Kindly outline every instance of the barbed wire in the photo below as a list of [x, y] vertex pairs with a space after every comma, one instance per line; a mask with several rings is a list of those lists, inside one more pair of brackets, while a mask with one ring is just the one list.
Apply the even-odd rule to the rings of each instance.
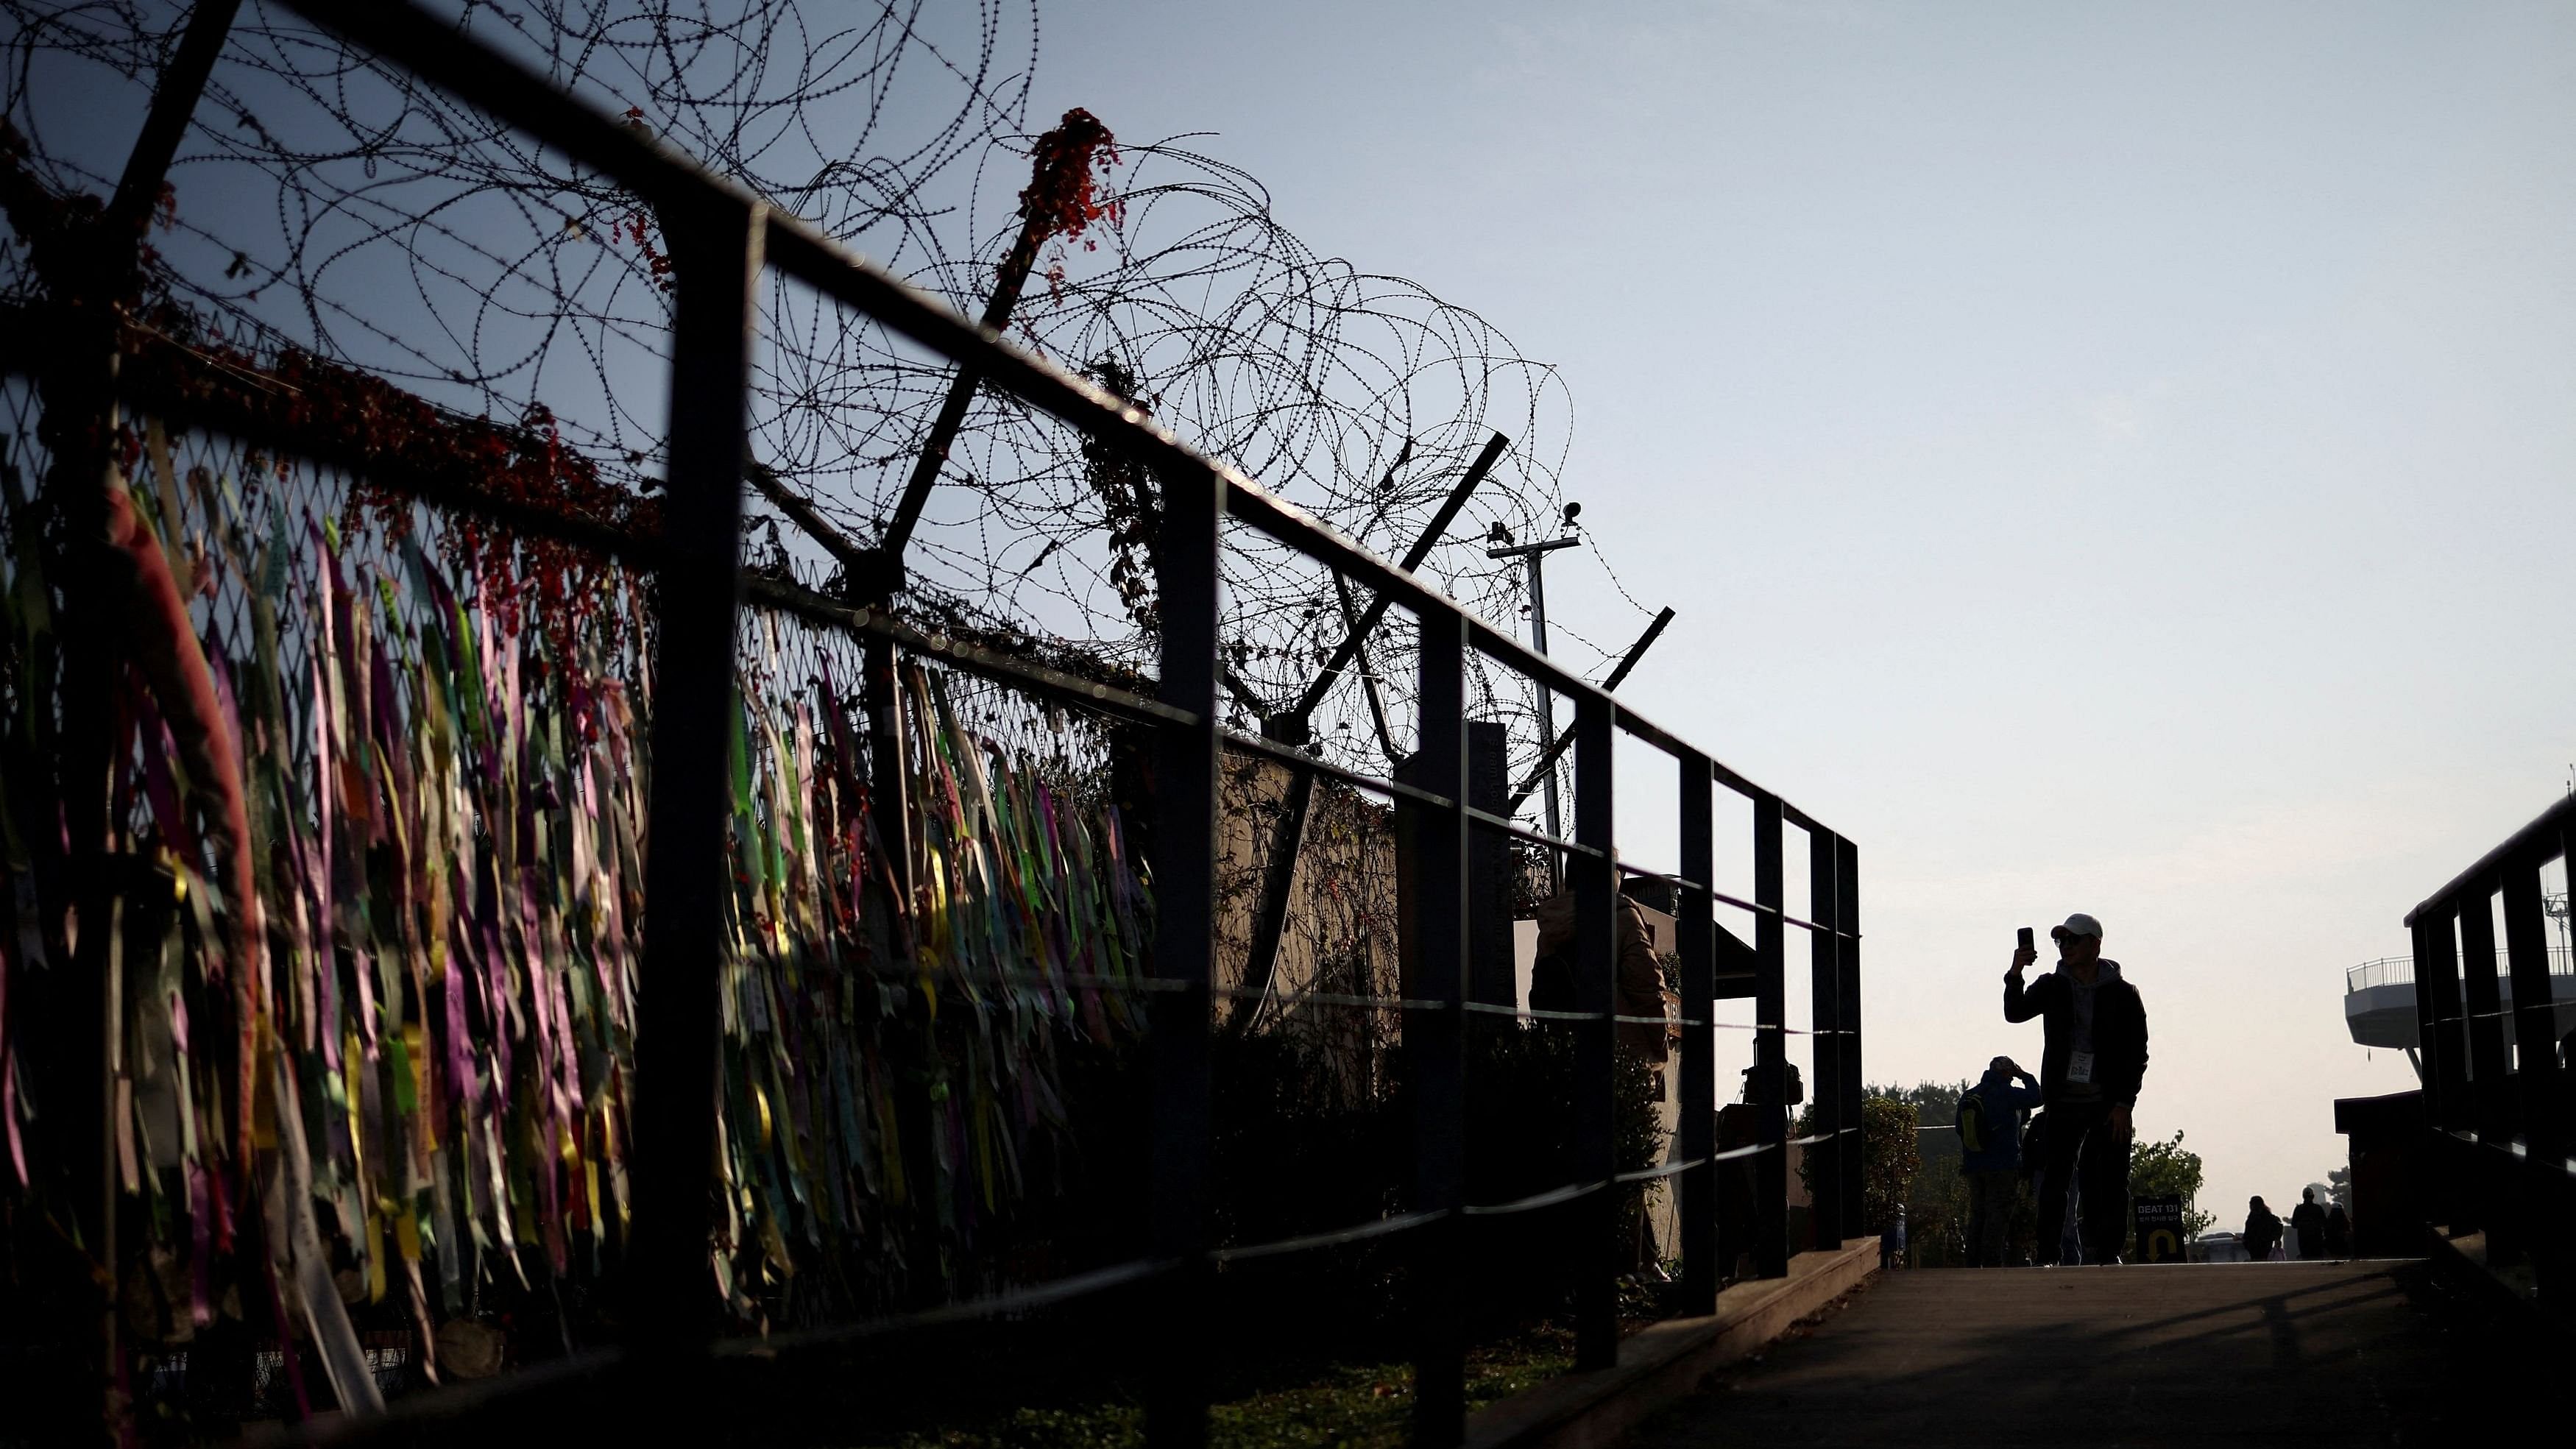
[[[259, 0], [248, 0], [194, 116], [151, 240], [155, 284], [215, 331], [272, 354], [299, 350], [365, 371], [457, 412], [531, 424], [639, 495], [658, 488], [673, 275], [660, 219], [633, 196], [467, 105]], [[1280, 222], [1260, 184], [1186, 136], [1104, 153], [1105, 224], [1051, 239], [1011, 326], [1019, 341], [1132, 398], [1186, 439], [1384, 554], [1405, 551], [1492, 432], [1513, 443], [1425, 564], [1442, 587], [1508, 628], [1525, 612], [1520, 575], [1482, 553], [1497, 525], [1522, 538], [1555, 526], [1572, 409], [1561, 379], [1481, 317], [1421, 287], [1317, 251]], [[961, 308], [981, 312], [1014, 229], [1036, 138], [1027, 112], [1040, 35], [1034, 6], [1009, 0], [812, 7], [792, 0], [536, 0], [506, 8], [467, 1], [456, 24]], [[1007, 395], [977, 395], [910, 546], [903, 608], [1135, 667], [1151, 663], [1152, 490], [1076, 434]], [[795, 284], [776, 278], [765, 296], [753, 398], [754, 457], [863, 546], [882, 533], [954, 369]], [[137, 0], [0, 0], [13, 28], [2, 108], [36, 171], [62, 191], [104, 192], [186, 12]], [[1243, 723], [1302, 694], [1350, 625], [1329, 571], [1246, 535], [1231, 539], [1224, 637]], [[1317, 751], [1357, 766], [1409, 747], [1412, 649], [1400, 618], [1334, 686], [1314, 720]], [[755, 514], [757, 560], [820, 587], [834, 583], [831, 555], [776, 516]], [[1527, 686], [1479, 668], [1475, 709], [1511, 724], [1520, 756], [1543, 746]], [[16, 256], [0, 259], [0, 288], [28, 282]]]

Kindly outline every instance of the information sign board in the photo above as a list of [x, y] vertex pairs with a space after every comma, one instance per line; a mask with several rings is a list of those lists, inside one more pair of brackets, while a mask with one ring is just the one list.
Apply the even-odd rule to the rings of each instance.
[[2180, 1195], [2136, 1196], [2134, 1204], [2138, 1261], [2146, 1263], [2185, 1262], [2184, 1231], [2184, 1201]]

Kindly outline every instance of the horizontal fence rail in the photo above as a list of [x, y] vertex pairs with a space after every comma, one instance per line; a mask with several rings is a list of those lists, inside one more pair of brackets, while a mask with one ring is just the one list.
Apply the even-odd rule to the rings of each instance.
[[[661, 535], [639, 539], [449, 487], [424, 501], [589, 546], [656, 575], [650, 838], [636, 1059], [634, 1219], [625, 1342], [489, 1385], [414, 1395], [386, 1414], [315, 1429], [317, 1439], [435, 1437], [468, 1414], [533, 1412], [552, 1397], [609, 1382], [666, 1394], [708, 1366], [1014, 1319], [1107, 1294], [1140, 1293], [1151, 1304], [1146, 1432], [1154, 1444], [1203, 1443], [1212, 1366], [1204, 1329], [1219, 1270], [1386, 1241], [1417, 1284], [1416, 1442], [1453, 1445], [1464, 1438], [1464, 1347], [1441, 1293], [1469, 1275], [1464, 1224], [1562, 1210], [1575, 1281], [1578, 1366], [1614, 1363], [1618, 1328], [1612, 1215], [1623, 1187], [1671, 1181], [1680, 1195], [1683, 1312], [1712, 1312], [1725, 1266], [1716, 1261], [1720, 1166], [1752, 1176], [1751, 1258], [1761, 1276], [1787, 1273], [1789, 1148], [1808, 1152], [1817, 1247], [1863, 1234], [1857, 848], [1797, 807], [1224, 464], [1202, 455], [1131, 406], [926, 297], [668, 147], [554, 89], [542, 77], [411, 4], [282, 0], [286, 8], [401, 65], [633, 192], [663, 218], [677, 261], [668, 498]], [[1133, 727], [1146, 738], [1154, 776], [1154, 937], [1146, 976], [1111, 982], [1145, 1002], [1151, 1083], [1150, 1228], [1143, 1256], [1011, 1291], [913, 1313], [753, 1339], [720, 1339], [706, 1307], [723, 921], [701, 883], [722, 869], [727, 809], [723, 702], [747, 605]], [[1168, 513], [1158, 561], [1162, 625], [1158, 677], [1134, 687], [1085, 678], [741, 569], [744, 408], [757, 281], [769, 271], [792, 277], [1144, 464], [1162, 480]], [[1246, 1244], [1214, 1242], [1208, 1214], [1215, 1103], [1210, 1064], [1219, 1003], [1239, 999], [1387, 1012], [1399, 1021], [1411, 1097], [1413, 1175], [1398, 1209], [1336, 1228]], [[1214, 881], [1222, 759], [1257, 758], [1390, 801], [1406, 829], [1406, 903], [1420, 968], [1403, 994], [1228, 988], [1215, 973]], [[1217, 632], [1223, 521], [1232, 519], [1409, 614], [1421, 634], [1421, 745], [1404, 779], [1373, 776], [1221, 723]], [[1461, 1165], [1470, 1082], [1464, 1046], [1470, 1024], [1541, 1023], [1573, 1033], [1578, 1098], [1574, 1180], [1506, 1201], [1471, 1202]], [[1472, 999], [1465, 965], [1467, 851], [1480, 835], [1533, 845], [1564, 862], [1576, 909], [1576, 1010]], [[1468, 803], [1462, 671], [1472, 653], [1571, 702], [1576, 811], [1570, 837], [1550, 836]], [[1679, 1031], [1680, 1130], [1674, 1161], [1622, 1171], [1611, 1152], [1613, 1044], [1619, 1026], [1669, 1026]], [[1674, 899], [1683, 1009], [1677, 1022], [1618, 1011], [1612, 991], [1622, 881], [1643, 874], [1667, 884]], [[1611, 762], [1618, 733], [1668, 756], [1680, 791], [1678, 876], [1618, 863]], [[1715, 1133], [1715, 1031], [1751, 1034], [1758, 1140], [1720, 1150]], [[1748, 894], [1718, 889], [1712, 793], [1721, 787], [1752, 804], [1754, 877]], [[1752, 915], [1751, 1021], [1718, 1020], [1719, 905]], [[1815, 1131], [1790, 1137], [1788, 1037], [1811, 1044]], [[1787, 1024], [1787, 930], [1810, 943], [1812, 1026]], [[1788, 914], [1784, 829], [1809, 837], [1807, 917]], [[387, 460], [355, 454], [322, 460], [367, 476]], [[1087, 984], [1057, 973], [1029, 986]]]

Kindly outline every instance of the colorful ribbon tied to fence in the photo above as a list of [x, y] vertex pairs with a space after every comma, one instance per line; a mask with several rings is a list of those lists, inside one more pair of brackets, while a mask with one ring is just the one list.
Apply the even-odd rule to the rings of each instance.
[[[137, 1326], [168, 1342], [229, 1312], [276, 1332], [344, 1339], [352, 1310], [434, 1325], [525, 1295], [579, 1295], [614, 1280], [629, 1217], [628, 1117], [634, 1086], [647, 811], [651, 579], [606, 559], [501, 547], [402, 500], [330, 512], [333, 489], [269, 460], [180, 469], [158, 427], [128, 452], [132, 502], [181, 577], [248, 802], [255, 901], [229, 899], [201, 788], [143, 671], [118, 676], [110, 805], [120, 875], [110, 922], [81, 921], [61, 885], [67, 837], [25, 788], [2, 809], [17, 928], [0, 936], [0, 1099], [12, 1189], [43, 1211], [74, 1193], [39, 1127], [28, 981], [67, 970], [83, 933], [105, 929], [119, 982], [112, 1165], [159, 1271]], [[1067, 1051], [1117, 1052], [1138, 1033], [1151, 898], [1102, 772], [1039, 761], [968, 728], [941, 673], [905, 667], [903, 807], [889, 814], [869, 784], [850, 640], [755, 610], [746, 617], [730, 768], [729, 923], [722, 1029], [722, 1192], [709, 1281], [746, 1320], [866, 1311], [976, 1288], [975, 1246], [1044, 1183], [1065, 1118], [1059, 1071]], [[9, 759], [55, 751], [49, 556], [12, 475], [6, 608]], [[523, 571], [539, 567], [551, 607], [522, 612]]]

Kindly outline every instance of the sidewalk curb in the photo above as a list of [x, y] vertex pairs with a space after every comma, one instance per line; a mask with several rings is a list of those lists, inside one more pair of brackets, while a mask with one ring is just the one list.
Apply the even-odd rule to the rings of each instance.
[[1873, 1238], [1836, 1250], [1795, 1255], [1787, 1278], [1746, 1282], [1721, 1292], [1714, 1315], [1658, 1322], [1623, 1341], [1616, 1367], [1561, 1376], [1478, 1411], [1467, 1422], [1466, 1449], [1606, 1449], [1658, 1409], [1696, 1392], [1705, 1376], [1762, 1348], [1795, 1323], [1868, 1280], [1878, 1272], [1879, 1243]]

